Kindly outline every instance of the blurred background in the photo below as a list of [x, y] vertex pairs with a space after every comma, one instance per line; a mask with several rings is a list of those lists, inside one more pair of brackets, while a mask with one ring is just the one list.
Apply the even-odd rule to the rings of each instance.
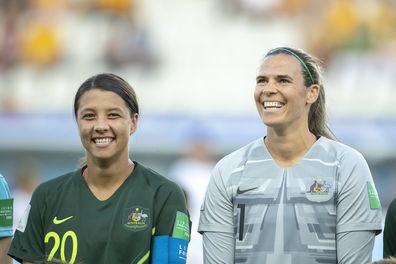
[[[299, 47], [321, 59], [324, 63], [329, 123], [339, 140], [363, 153], [369, 164], [382, 202], [384, 215], [391, 199], [396, 196], [396, 19], [396, 0], [338, 0], [328, 1], [304, 0], [89, 0], [0, 0], [0, 171], [8, 181], [15, 198], [15, 222], [28, 204], [32, 190], [41, 182], [75, 169], [83, 153], [72, 112], [74, 94], [81, 83], [90, 76], [102, 72], [113, 72], [128, 80], [137, 92], [141, 108], [138, 132], [132, 136], [130, 149], [132, 158], [149, 166], [178, 182], [186, 192], [193, 222], [197, 223], [199, 208], [213, 164], [226, 154], [265, 134], [265, 129], [256, 112], [253, 95], [257, 70], [264, 55], [269, 49], [279, 46]], [[189, 263], [202, 263], [200, 256], [200, 240], [193, 225], [193, 239], [189, 250], [190, 258]], [[382, 235], [377, 237], [374, 253], [374, 260], [382, 258]]]

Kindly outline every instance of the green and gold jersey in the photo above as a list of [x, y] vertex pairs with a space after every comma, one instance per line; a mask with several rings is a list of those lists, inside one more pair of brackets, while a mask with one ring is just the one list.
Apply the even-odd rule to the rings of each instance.
[[[112, 196], [104, 201], [100, 201], [93, 195], [81, 174], [81, 169], [41, 184], [35, 191], [23, 218], [18, 225], [9, 253], [13, 257], [19, 261], [23, 260], [31, 262], [46, 259], [59, 259], [69, 263], [100, 264], [152, 263], [151, 258], [153, 247], [154, 236], [175, 237], [188, 242], [189, 236], [189, 222], [184, 195], [181, 189], [173, 182], [136, 162], [132, 173]], [[186, 252], [180, 252], [185, 256]]]

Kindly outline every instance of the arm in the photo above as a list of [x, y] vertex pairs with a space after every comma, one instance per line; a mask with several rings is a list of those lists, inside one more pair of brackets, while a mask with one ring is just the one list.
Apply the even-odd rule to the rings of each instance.
[[191, 222], [189, 218], [186, 204], [186, 200], [183, 192], [177, 185], [172, 183], [172, 184], [159, 190], [157, 196], [155, 203], [159, 213], [155, 218], [155, 231], [153, 239], [153, 244], [151, 249], [152, 253], [151, 263], [154, 264], [179, 263], [186, 263], [188, 245], [190, 238], [190, 232]]
[[233, 217], [233, 205], [224, 180], [222, 176], [220, 168], [217, 165], [212, 174], [201, 209], [200, 221], [199, 224], [198, 231], [203, 234], [203, 254], [205, 264], [220, 263], [234, 263], [234, 255], [235, 243]]
[[354, 232], [346, 232], [337, 234], [337, 256], [338, 262], [336, 263], [343, 264], [366, 263], [371, 262], [372, 258], [372, 251], [374, 246], [375, 236], [375, 231], [356, 231]]
[[26, 209], [18, 224], [8, 253], [10, 256], [18, 261], [32, 262], [37, 260], [41, 260], [45, 254], [44, 245], [44, 235], [43, 226], [41, 218], [43, 214], [42, 210], [46, 207], [45, 199], [39, 195], [36, 188], [36, 191], [34, 192], [30, 203]]
[[234, 254], [235, 242], [234, 235], [229, 233], [211, 232], [203, 232], [203, 248], [204, 264], [223, 264], [234, 263]]
[[11, 243], [11, 237], [2, 237], [4, 238], [0, 238], [0, 263], [9, 264], [13, 263], [12, 262], [12, 260], [7, 254], [8, 250]]
[[366, 263], [371, 261], [372, 250], [374, 245], [375, 235], [381, 232], [382, 225], [381, 214], [381, 207], [375, 186], [368, 166], [362, 155], [357, 152], [346, 152], [340, 161], [338, 187], [337, 202], [337, 224], [336, 228], [337, 250], [337, 258], [340, 263]]

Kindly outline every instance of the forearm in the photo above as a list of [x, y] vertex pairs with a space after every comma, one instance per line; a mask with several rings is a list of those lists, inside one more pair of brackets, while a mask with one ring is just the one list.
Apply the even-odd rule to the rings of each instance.
[[9, 264], [13, 263], [12, 262], [12, 260], [7, 254], [9, 248], [11, 243], [11, 237], [6, 237], [4, 238], [0, 238], [0, 263]]

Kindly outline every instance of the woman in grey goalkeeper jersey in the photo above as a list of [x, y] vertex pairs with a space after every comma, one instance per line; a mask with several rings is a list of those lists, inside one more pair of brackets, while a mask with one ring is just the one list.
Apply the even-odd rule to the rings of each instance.
[[223, 158], [214, 168], [201, 210], [199, 230], [203, 235], [204, 263], [280, 263], [284, 264], [335, 263], [368, 263], [371, 259], [375, 235], [381, 232], [381, 221], [380, 204], [370, 171], [364, 158], [359, 152], [336, 141], [332, 134], [326, 126], [325, 93], [318, 61], [308, 54], [298, 49], [283, 47], [268, 51], [259, 69], [254, 96], [258, 112], [267, 129], [267, 134]]

